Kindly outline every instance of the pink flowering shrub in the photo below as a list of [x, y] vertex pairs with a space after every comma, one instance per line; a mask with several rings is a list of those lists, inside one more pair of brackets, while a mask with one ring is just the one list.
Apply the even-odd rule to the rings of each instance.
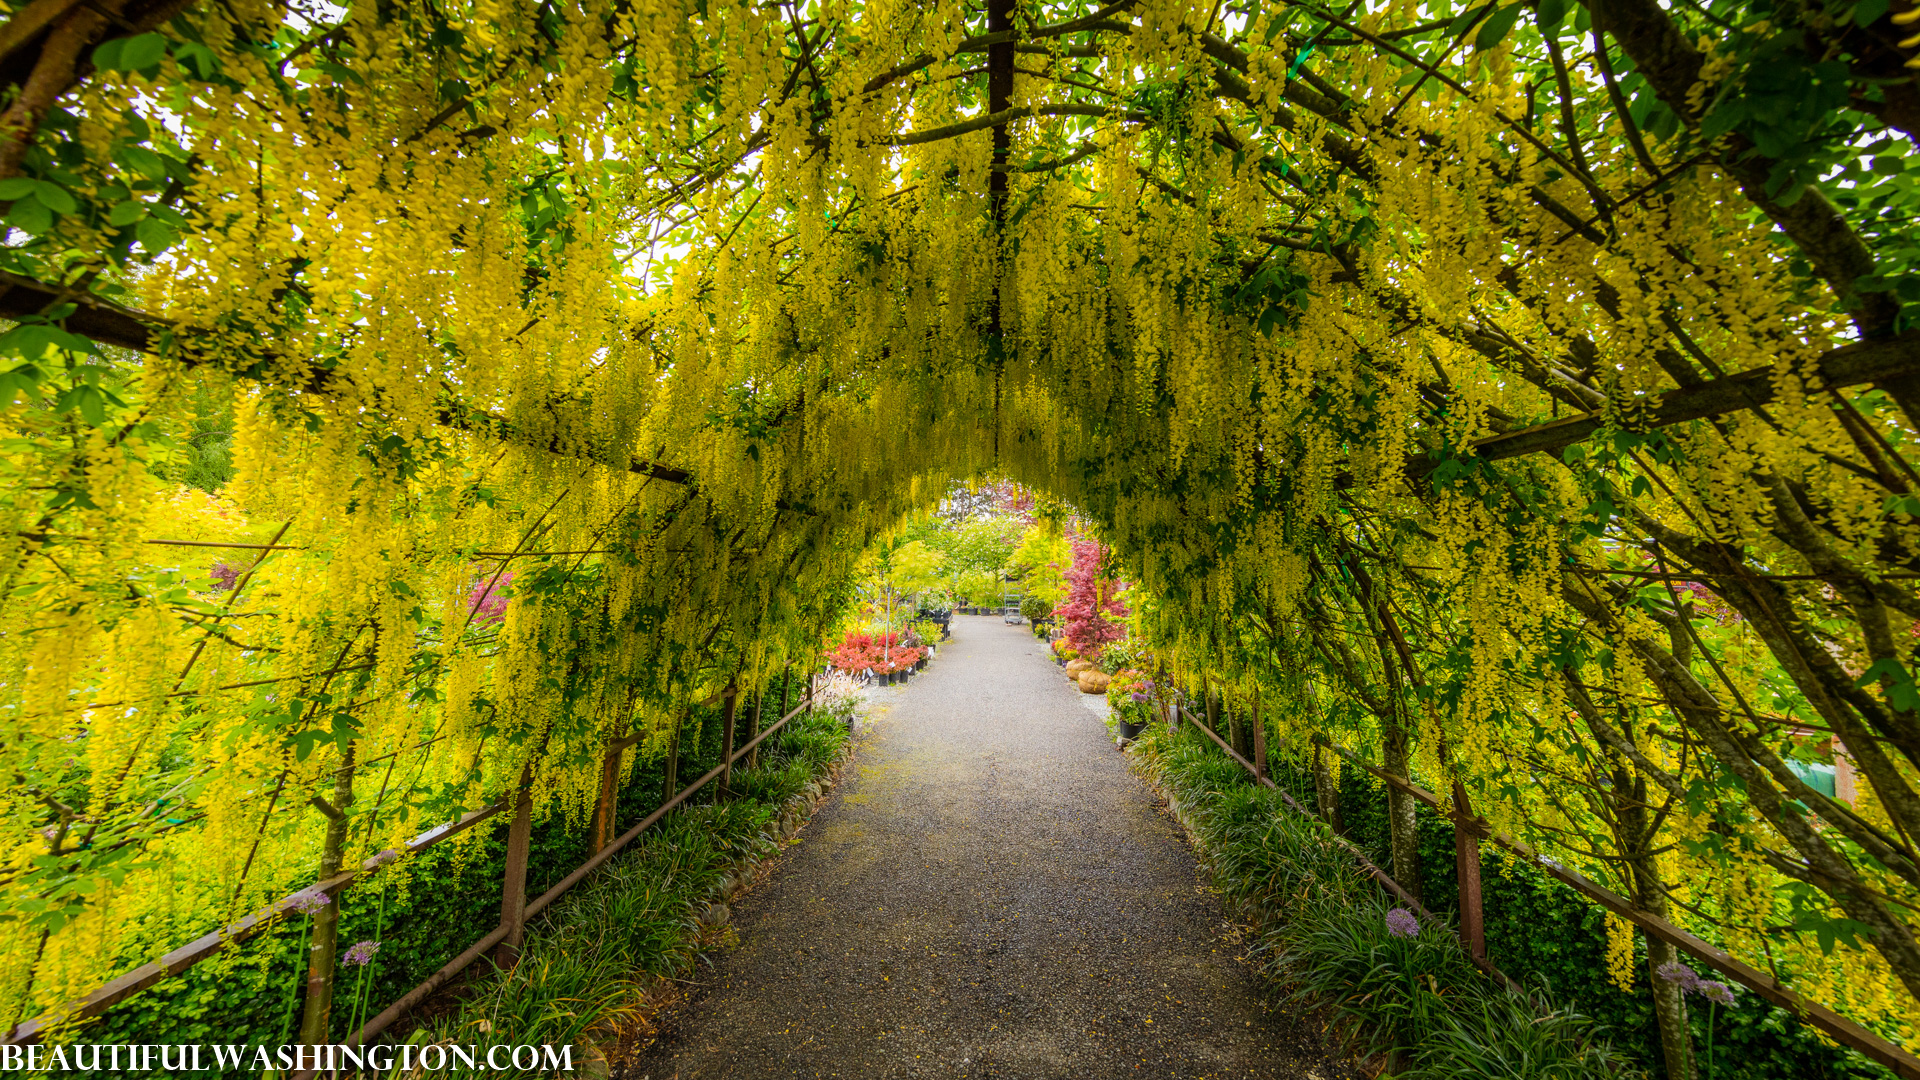
[[490, 576], [476, 583], [468, 597], [468, 604], [473, 623], [482, 625], [497, 622], [503, 618], [509, 599], [503, 592], [513, 579], [514, 574], [510, 572], [499, 575], [497, 580]]

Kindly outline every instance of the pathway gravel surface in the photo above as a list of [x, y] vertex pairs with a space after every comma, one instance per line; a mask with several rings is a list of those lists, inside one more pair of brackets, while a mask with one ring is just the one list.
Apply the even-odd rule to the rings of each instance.
[[1026, 628], [958, 614], [936, 661], [905, 686], [879, 689], [850, 773], [763, 885], [733, 906], [740, 945], [714, 953], [689, 1003], [664, 1020], [661, 1038], [617, 1074], [625, 1080], [785, 1080], [789, 1078], [1085, 1080], [1114, 1077], [1332, 1080], [1341, 1072], [1320, 1056], [1318, 1038], [1295, 1019], [1267, 1009], [1242, 958], [1246, 949], [1206, 885], [1180, 830], [1128, 768], [1103, 727]]

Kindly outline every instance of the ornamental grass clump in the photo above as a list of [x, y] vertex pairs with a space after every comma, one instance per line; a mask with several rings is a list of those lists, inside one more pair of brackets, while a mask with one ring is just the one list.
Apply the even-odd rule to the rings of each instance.
[[1192, 730], [1151, 729], [1136, 745], [1135, 760], [1171, 798], [1212, 872], [1215, 887], [1260, 930], [1252, 955], [1281, 1007], [1322, 1017], [1354, 1054], [1387, 1057], [1396, 1078], [1428, 1080], [1634, 1078], [1644, 1074], [1614, 1051], [1603, 1028], [1589, 1018], [1555, 1004], [1545, 984], [1513, 990], [1475, 969], [1447, 922], [1390, 902], [1325, 824], [1290, 807], [1280, 790], [1255, 785], [1243, 769]]

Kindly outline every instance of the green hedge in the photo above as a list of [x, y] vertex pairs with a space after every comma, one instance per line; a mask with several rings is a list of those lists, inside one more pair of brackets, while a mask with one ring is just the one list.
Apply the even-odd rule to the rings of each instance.
[[[350, 889], [341, 894], [341, 950], [360, 940], [380, 940], [369, 1016], [421, 982], [498, 924], [501, 880], [505, 865], [506, 815], [476, 827], [487, 834], [458, 855], [454, 843], [431, 848], [414, 858], [404, 901], [389, 897], [382, 917], [377, 888]], [[304, 971], [301, 922], [297, 918], [245, 943], [231, 967], [217, 956], [129, 998], [71, 1035], [68, 1041], [91, 1043], [218, 1044], [281, 1041], [289, 986], [296, 988], [293, 1026], [297, 1028]], [[538, 896], [587, 859], [587, 832], [555, 816], [536, 824], [530, 838], [528, 896]], [[720, 762], [721, 710], [717, 707], [695, 709], [684, 734], [679, 779], [683, 786]], [[637, 764], [617, 797], [616, 832], [631, 828], [660, 804], [664, 759]], [[831, 733], [798, 719], [762, 746], [762, 763], [785, 769], [791, 753], [779, 744], [802, 746], [810, 760], [818, 760]], [[331, 1024], [335, 1040], [347, 1037], [356, 968], [341, 968]], [[735, 773], [740, 784], [760, 784], [764, 769]], [[777, 721], [777, 694], [770, 694], [765, 723]], [[795, 674], [795, 692], [804, 685], [804, 675]], [[128, 968], [148, 958], [129, 959]]]
[[[1483, 848], [1483, 909], [1490, 960], [1506, 974], [1521, 981], [1538, 980], [1581, 1011], [1610, 1027], [1619, 1043], [1655, 1075], [1663, 1074], [1659, 1036], [1648, 986], [1644, 945], [1636, 935], [1636, 978], [1633, 993], [1622, 992], [1608, 976], [1604, 911], [1572, 888], [1490, 844]], [[1710, 1076], [1702, 1068], [1702, 1080], [1891, 1080], [1893, 1074], [1853, 1051], [1827, 1045], [1793, 1015], [1736, 986], [1735, 1005], [1712, 1011], [1714, 1059]], [[1381, 867], [1391, 866], [1385, 785], [1362, 770], [1347, 766], [1340, 774], [1340, 814], [1345, 835]], [[1418, 810], [1422, 898], [1431, 911], [1457, 917], [1458, 897], [1452, 829], [1444, 818], [1424, 806]], [[1274, 779], [1304, 805], [1314, 805], [1311, 775], [1304, 767], [1275, 760]], [[1696, 1048], [1707, 1045], [1709, 1010], [1688, 1001]]]

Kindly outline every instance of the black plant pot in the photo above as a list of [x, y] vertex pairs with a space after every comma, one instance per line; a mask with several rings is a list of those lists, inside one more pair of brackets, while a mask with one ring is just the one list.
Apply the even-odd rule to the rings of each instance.
[[1139, 737], [1146, 725], [1142, 723], [1133, 723], [1123, 720], [1119, 722], [1121, 741], [1131, 741]]

